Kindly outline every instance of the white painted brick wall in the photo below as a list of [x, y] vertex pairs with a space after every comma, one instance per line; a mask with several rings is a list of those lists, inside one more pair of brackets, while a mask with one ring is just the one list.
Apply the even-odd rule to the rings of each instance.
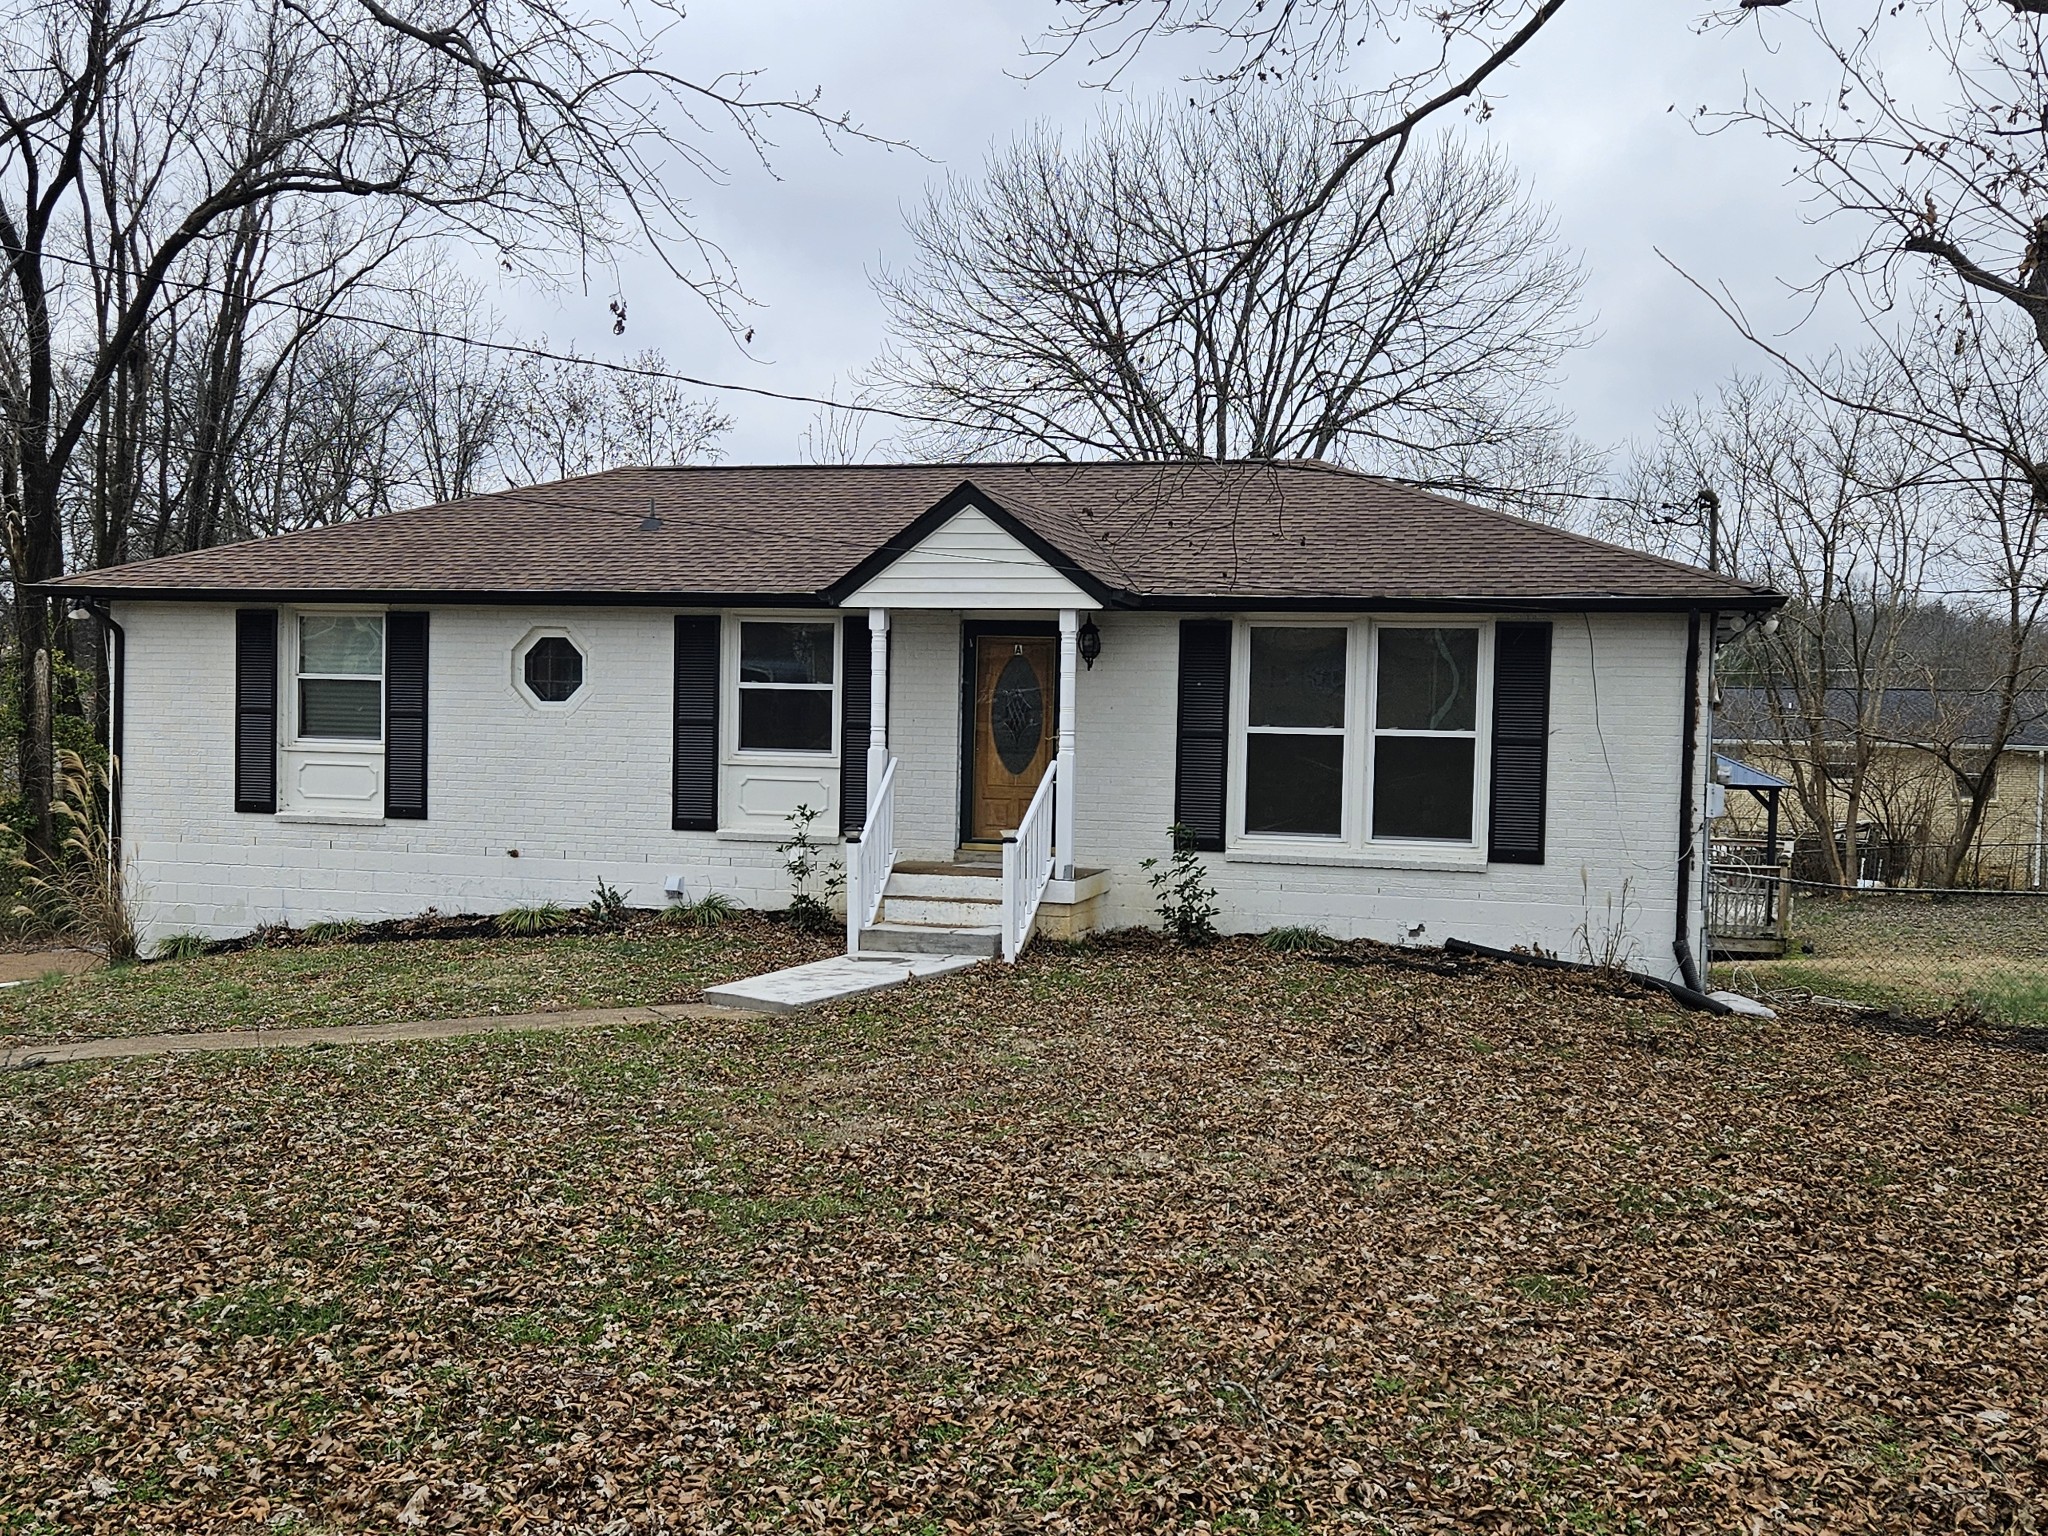
[[[431, 621], [429, 819], [362, 826], [293, 824], [233, 811], [233, 610], [181, 603], [122, 605], [115, 616], [127, 627], [124, 823], [147, 942], [179, 930], [227, 937], [266, 922], [412, 915], [425, 909], [484, 913], [542, 901], [582, 904], [600, 878], [628, 891], [636, 905], [660, 906], [667, 876], [684, 874], [691, 897], [713, 889], [751, 907], [784, 905], [789, 885], [772, 842], [728, 840], [670, 829], [672, 614], [659, 610], [436, 609]], [[528, 706], [512, 684], [511, 649], [536, 624], [565, 623], [588, 643], [586, 704], [571, 713], [544, 713]]]
[[[662, 610], [436, 609], [432, 623], [430, 819], [369, 826], [296, 825], [232, 811], [233, 609], [194, 604], [132, 604], [116, 614], [128, 628], [125, 822], [147, 940], [180, 930], [227, 936], [266, 922], [410, 915], [422, 910], [489, 911], [541, 901], [581, 904], [600, 877], [656, 906], [668, 874], [685, 874], [692, 895], [715, 889], [748, 906], [782, 906], [788, 882], [772, 844], [669, 829], [671, 614]], [[1470, 873], [1241, 863], [1208, 855], [1226, 929], [1250, 932], [1285, 923], [1313, 923], [1341, 936], [1462, 938], [1575, 953], [1582, 922], [1606, 923], [1605, 900], [1629, 884], [1628, 927], [1641, 964], [1671, 975], [1685, 620], [1674, 616], [1562, 617], [1555, 628], [1547, 863]], [[1140, 860], [1163, 853], [1172, 816], [1178, 627], [1173, 615], [1102, 613], [1103, 658], [1079, 677], [1077, 860], [1113, 871], [1107, 921], [1119, 925], [1155, 920]], [[947, 857], [956, 843], [959, 811], [960, 617], [950, 613], [893, 614], [891, 744], [899, 764], [898, 843], [903, 858]], [[588, 702], [570, 714], [528, 708], [511, 683], [510, 651], [530, 627], [564, 622], [589, 642]]]

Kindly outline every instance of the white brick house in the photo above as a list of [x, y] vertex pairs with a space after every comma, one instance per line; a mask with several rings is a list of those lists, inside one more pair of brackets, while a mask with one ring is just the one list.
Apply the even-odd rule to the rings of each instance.
[[1678, 978], [1697, 935], [1707, 751], [1704, 693], [1715, 639], [1776, 607], [1774, 593], [1325, 465], [1093, 465], [635, 469], [85, 574], [53, 585], [114, 621], [122, 831], [147, 941], [178, 930], [228, 936], [262, 924], [583, 902], [601, 878], [647, 906], [717, 891], [749, 906], [782, 906], [790, 883], [776, 850], [799, 803], [817, 808], [852, 871], [850, 942], [1021, 946], [1033, 930], [1156, 921], [1141, 861], [1169, 853], [1169, 826], [1185, 825], [1203, 854], [1225, 930], [1311, 924], [1343, 937], [1538, 945], [1569, 956], [1618, 934], [1640, 968]]

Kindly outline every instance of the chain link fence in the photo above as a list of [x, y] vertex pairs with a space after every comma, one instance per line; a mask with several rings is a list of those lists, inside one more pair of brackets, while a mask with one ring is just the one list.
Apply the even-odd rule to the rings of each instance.
[[1716, 865], [1709, 903], [1713, 982], [1771, 1001], [1829, 1000], [1922, 1018], [1961, 1013], [2016, 1027], [2048, 1025], [2048, 895], [1985, 889], [1921, 892], [1876, 888], [1850, 890], [1799, 881], [1790, 872]]

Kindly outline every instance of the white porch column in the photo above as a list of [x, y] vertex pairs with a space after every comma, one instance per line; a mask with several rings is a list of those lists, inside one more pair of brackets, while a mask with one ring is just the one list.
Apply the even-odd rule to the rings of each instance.
[[1059, 617], [1060, 645], [1058, 707], [1058, 746], [1055, 813], [1055, 878], [1070, 880], [1074, 877], [1075, 766], [1076, 734], [1077, 638], [1080, 618], [1076, 610], [1062, 610]]
[[882, 608], [869, 609], [868, 621], [870, 636], [870, 720], [867, 763], [867, 790], [870, 806], [879, 787], [888, 759], [888, 646], [889, 610]]

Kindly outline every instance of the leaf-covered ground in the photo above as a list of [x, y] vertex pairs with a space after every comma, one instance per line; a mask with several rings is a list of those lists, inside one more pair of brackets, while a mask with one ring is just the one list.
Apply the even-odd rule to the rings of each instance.
[[2047, 1492], [2048, 1060], [1996, 1040], [1876, 1034], [1839, 1018], [1715, 1019], [1573, 976], [1508, 969], [1439, 976], [1352, 951], [1346, 966], [1229, 943], [1194, 957], [1142, 945], [1054, 951], [803, 1019], [152, 1061], [0, 1078], [5, 1401], [0, 1403], [0, 1529], [23, 1531], [1617, 1531], [2034, 1531]]
[[621, 933], [525, 939], [499, 938], [262, 948], [54, 975], [0, 991], [0, 1044], [129, 1035], [407, 1021], [574, 1008], [648, 1005], [692, 999], [703, 987], [820, 957], [844, 946], [753, 914], [741, 914], [714, 930], [681, 929], [652, 919]]

